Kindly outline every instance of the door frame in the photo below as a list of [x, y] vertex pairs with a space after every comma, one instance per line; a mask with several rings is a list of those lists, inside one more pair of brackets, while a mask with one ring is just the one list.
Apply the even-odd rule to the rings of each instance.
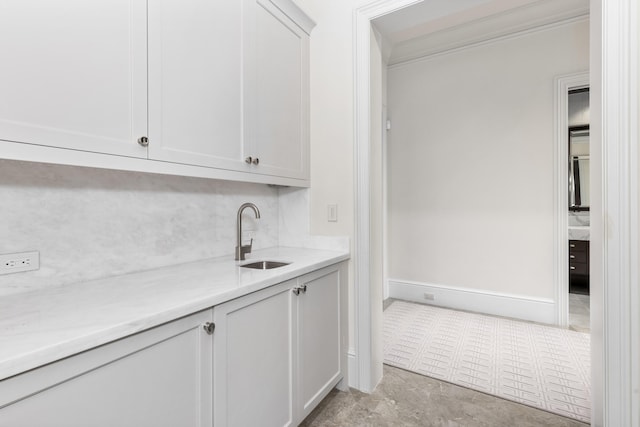
[[[591, 237], [593, 258], [591, 263], [592, 399], [592, 422], [594, 426], [640, 425], [640, 400], [637, 394], [640, 384], [640, 315], [640, 291], [637, 287], [639, 275], [638, 270], [640, 216], [638, 206], [638, 112], [638, 7], [633, 0], [591, 0], [590, 20], [591, 94], [591, 139], [593, 148], [591, 177], [593, 201], [591, 212]], [[369, 140], [370, 136], [370, 32], [373, 19], [422, 1], [418, 0], [375, 0], [354, 10], [355, 89], [354, 145], [355, 197], [354, 268], [355, 274], [354, 301], [356, 386], [363, 391], [372, 391], [380, 379], [375, 376], [373, 343], [381, 339], [381, 332], [371, 318], [381, 315], [382, 307], [373, 305], [371, 287], [383, 285], [370, 282], [370, 168]]]

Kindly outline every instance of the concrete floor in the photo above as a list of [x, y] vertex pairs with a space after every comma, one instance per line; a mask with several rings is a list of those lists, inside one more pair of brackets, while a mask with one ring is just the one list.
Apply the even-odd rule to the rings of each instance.
[[355, 390], [341, 392], [334, 389], [304, 421], [300, 426], [327, 427], [363, 426], [441, 427], [536, 427], [547, 426], [570, 427], [585, 427], [587, 424], [455, 385], [385, 365], [383, 380], [372, 394], [365, 394]]

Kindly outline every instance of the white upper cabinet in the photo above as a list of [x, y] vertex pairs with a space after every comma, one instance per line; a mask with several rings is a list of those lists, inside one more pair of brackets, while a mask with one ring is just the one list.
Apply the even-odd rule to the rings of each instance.
[[[245, 19], [247, 44], [245, 50], [247, 70], [245, 98], [246, 108], [246, 152], [258, 160], [255, 171], [259, 173], [302, 179], [309, 179], [309, 127], [308, 123], [309, 95], [309, 35], [301, 26], [297, 24], [270, 1], [266, 0], [246, 0]], [[291, 2], [278, 2], [287, 5]]]
[[17, 142], [135, 157], [147, 157], [147, 150], [136, 142], [147, 133], [146, 48], [146, 2], [142, 0], [100, 0], [94, 1], [72, 0], [61, 2], [46, 0], [3, 0], [0, 4], [0, 52], [2, 59], [0, 70], [0, 139]]
[[235, 0], [153, 0], [149, 4], [149, 158], [158, 160], [227, 169], [248, 170], [249, 166], [243, 162], [242, 129], [243, 124], [242, 95], [243, 79], [242, 56], [242, 2]]
[[45, 0], [4, 0], [0, 2], [0, 131], [0, 157], [14, 159], [299, 186], [309, 186], [309, 33], [315, 24], [290, 0], [71, 0], [60, 2]]

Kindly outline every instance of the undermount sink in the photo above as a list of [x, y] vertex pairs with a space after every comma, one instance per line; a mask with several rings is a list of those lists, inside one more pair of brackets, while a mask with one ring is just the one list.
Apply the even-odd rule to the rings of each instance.
[[255, 269], [263, 270], [272, 269], [284, 266], [291, 264], [286, 262], [268, 261], [255, 261], [257, 262], [246, 263], [248, 264], [241, 265], [241, 267]]

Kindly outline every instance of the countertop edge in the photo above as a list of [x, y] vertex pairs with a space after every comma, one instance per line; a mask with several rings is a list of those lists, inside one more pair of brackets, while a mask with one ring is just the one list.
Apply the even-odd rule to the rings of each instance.
[[[350, 259], [350, 253], [333, 251], [334, 256], [326, 256], [320, 261], [304, 264], [297, 268], [285, 270], [282, 274], [272, 276], [247, 286], [228, 290], [206, 297], [189, 300], [161, 312], [129, 319], [125, 322], [118, 322], [106, 328], [101, 328], [65, 341], [60, 341], [51, 346], [44, 346], [29, 352], [18, 354], [14, 357], [0, 360], [0, 382], [5, 380], [71, 356], [136, 334], [201, 311], [206, 310], [226, 302], [318, 270]], [[318, 251], [326, 253], [329, 251]]]

